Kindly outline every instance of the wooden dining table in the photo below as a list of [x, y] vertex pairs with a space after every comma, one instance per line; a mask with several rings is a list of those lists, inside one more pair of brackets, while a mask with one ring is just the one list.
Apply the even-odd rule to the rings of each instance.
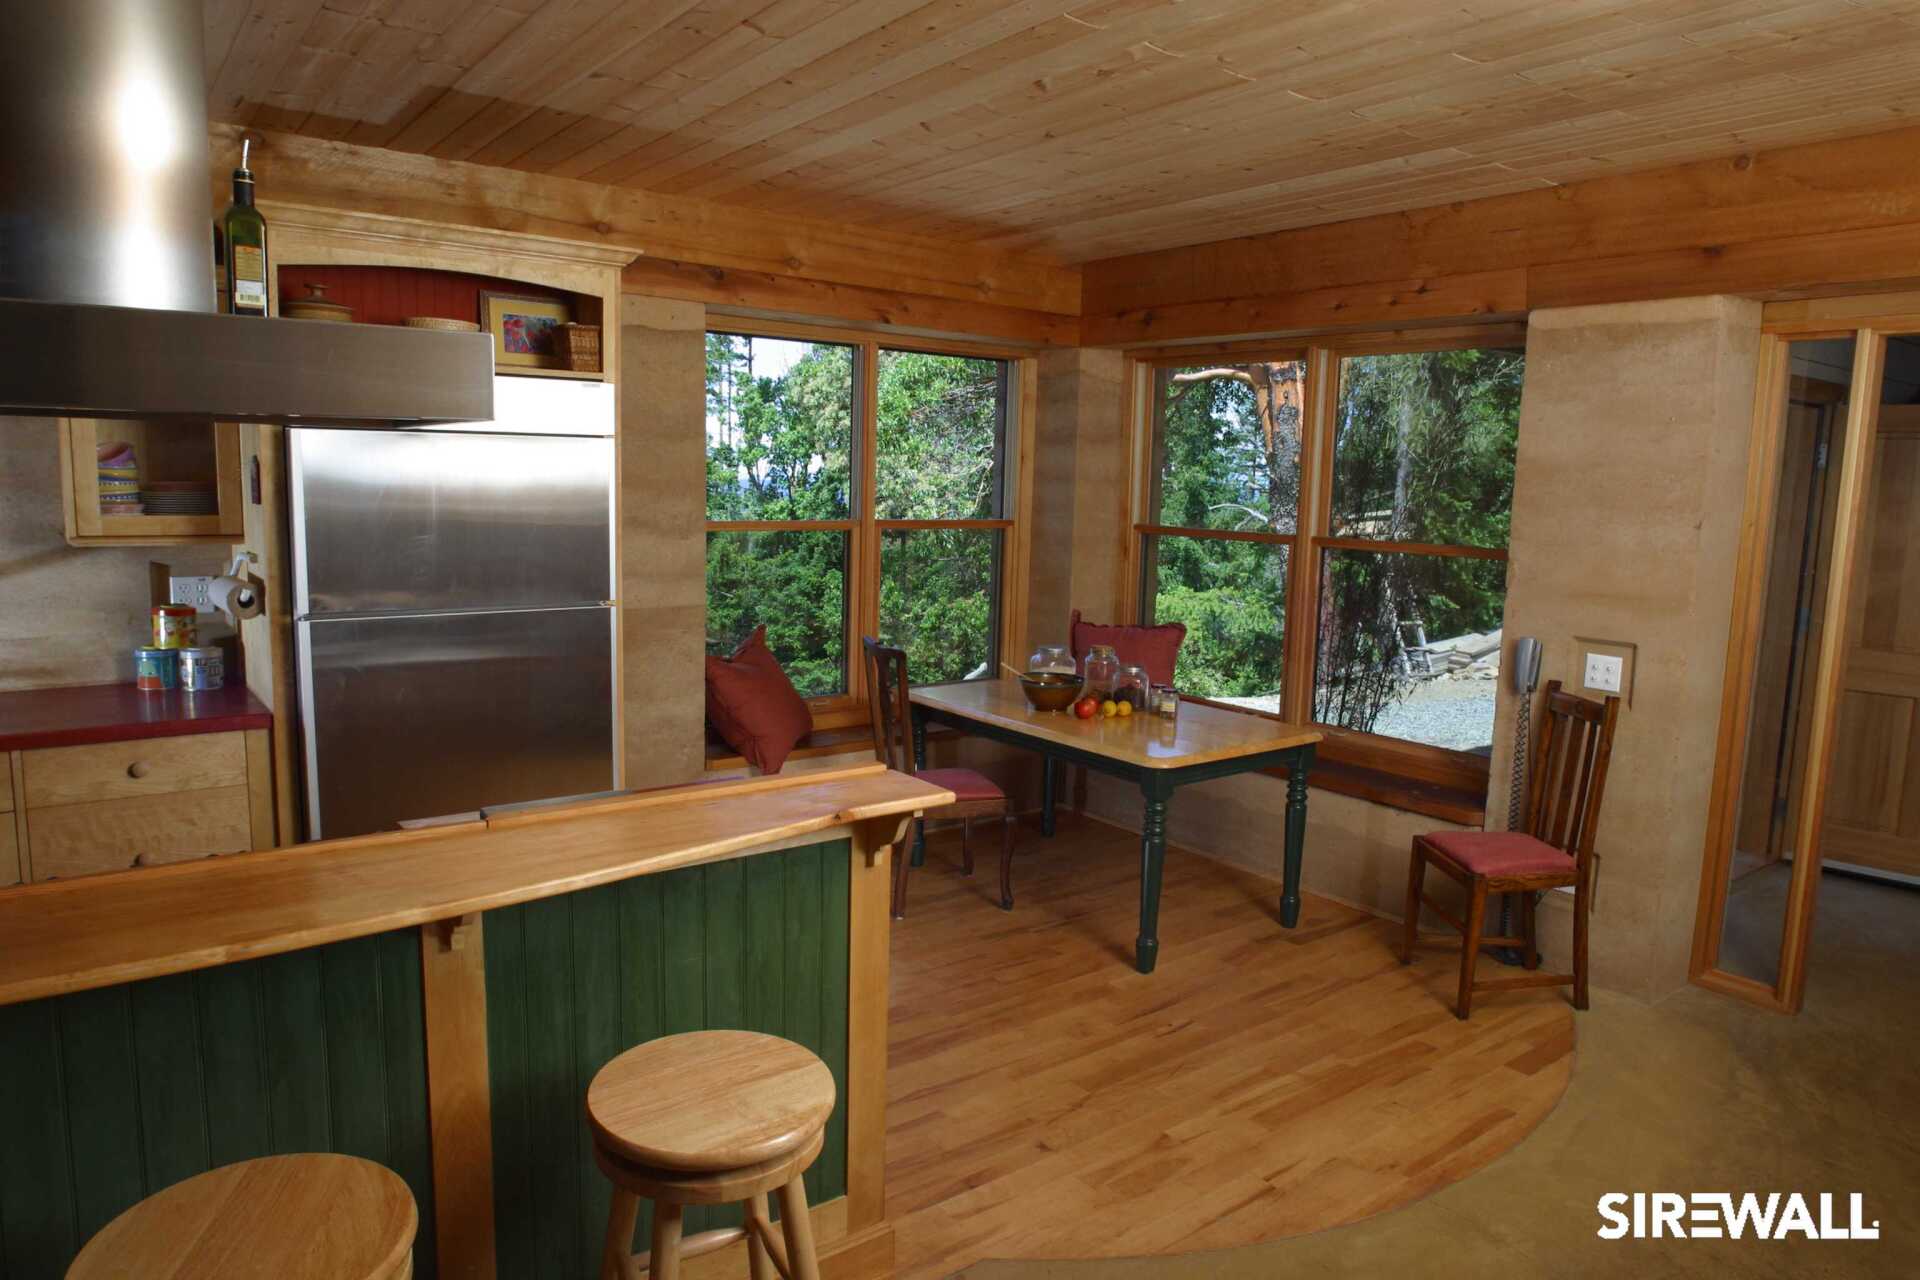
[[[910, 695], [916, 764], [925, 765], [925, 727], [932, 722], [1030, 751], [1044, 757], [1042, 835], [1054, 835], [1055, 761], [1074, 763], [1136, 783], [1143, 793], [1140, 912], [1135, 961], [1139, 973], [1152, 973], [1159, 948], [1157, 925], [1166, 843], [1166, 818], [1171, 795], [1179, 786], [1277, 766], [1286, 768], [1288, 785], [1280, 920], [1289, 929], [1297, 923], [1307, 804], [1307, 780], [1321, 732], [1266, 716], [1183, 699], [1174, 720], [1142, 711], [1126, 717], [1079, 719], [1071, 712], [1042, 712], [1031, 708], [1017, 679], [1001, 677], [914, 688]], [[924, 837], [917, 839], [913, 855], [917, 864], [924, 856]]]

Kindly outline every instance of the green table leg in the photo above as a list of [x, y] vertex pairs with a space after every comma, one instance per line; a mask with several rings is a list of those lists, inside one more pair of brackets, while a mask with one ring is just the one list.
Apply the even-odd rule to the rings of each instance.
[[1041, 820], [1041, 834], [1047, 838], [1053, 838], [1056, 830], [1055, 812], [1056, 798], [1056, 764], [1052, 757], [1042, 753], [1042, 778], [1043, 786]]
[[1139, 933], [1136, 940], [1136, 969], [1143, 974], [1150, 974], [1155, 969], [1158, 948], [1157, 925], [1165, 852], [1167, 792], [1158, 787], [1143, 783], [1145, 802], [1141, 841], [1142, 861]]
[[1297, 924], [1300, 910], [1300, 880], [1307, 814], [1307, 776], [1314, 758], [1314, 746], [1308, 745], [1296, 750], [1288, 768], [1288, 795], [1286, 813], [1283, 888], [1280, 913], [1283, 926], [1291, 928]]
[[[916, 710], [911, 712], [912, 746], [916, 771], [926, 768], [925, 720]], [[925, 858], [925, 821], [921, 820], [915, 823], [916, 832], [909, 865], [916, 868], [923, 867]]]

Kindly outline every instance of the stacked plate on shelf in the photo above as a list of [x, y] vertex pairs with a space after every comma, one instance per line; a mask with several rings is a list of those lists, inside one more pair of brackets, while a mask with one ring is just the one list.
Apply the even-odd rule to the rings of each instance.
[[140, 500], [148, 515], [179, 516], [213, 515], [217, 513], [217, 497], [213, 480], [200, 481], [153, 481], [140, 490]]
[[99, 509], [103, 515], [143, 515], [137, 459], [132, 444], [116, 441], [97, 445]]

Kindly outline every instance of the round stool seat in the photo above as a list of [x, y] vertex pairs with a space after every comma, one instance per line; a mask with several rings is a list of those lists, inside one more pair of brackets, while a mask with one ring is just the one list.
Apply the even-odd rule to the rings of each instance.
[[225, 1280], [401, 1280], [411, 1274], [411, 1251], [417, 1227], [417, 1209], [407, 1185], [395, 1173], [369, 1161], [336, 1154], [304, 1154], [268, 1157], [220, 1167], [167, 1188], [127, 1209], [87, 1242], [67, 1273], [68, 1280], [92, 1280], [137, 1276], [145, 1280], [171, 1280], [218, 1276]]
[[637, 1046], [608, 1062], [593, 1079], [587, 1094], [587, 1118], [598, 1143], [628, 1162], [656, 1170], [703, 1173], [742, 1169], [776, 1160], [797, 1150], [822, 1130], [835, 1105], [835, 1083], [826, 1065], [806, 1048], [774, 1036], [742, 1031], [702, 1031], [666, 1037]]

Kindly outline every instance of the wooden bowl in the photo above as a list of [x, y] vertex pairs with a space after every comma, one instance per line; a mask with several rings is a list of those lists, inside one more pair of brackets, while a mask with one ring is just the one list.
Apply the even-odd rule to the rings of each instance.
[[1054, 712], [1066, 710], [1078, 697], [1083, 684], [1082, 677], [1074, 673], [1029, 673], [1019, 675], [1023, 690], [1031, 706], [1036, 710]]

